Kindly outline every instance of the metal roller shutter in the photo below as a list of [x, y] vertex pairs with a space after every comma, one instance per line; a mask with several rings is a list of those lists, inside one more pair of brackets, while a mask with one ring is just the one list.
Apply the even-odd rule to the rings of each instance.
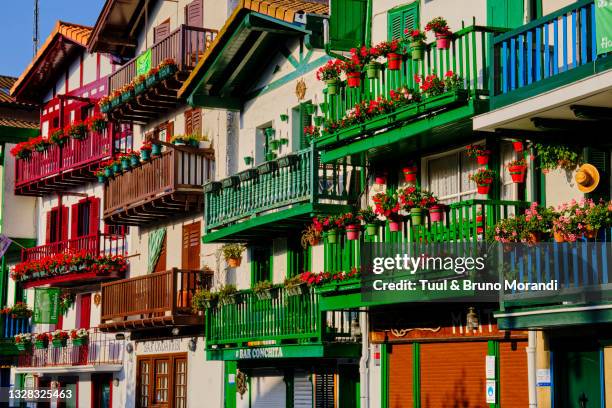
[[267, 372], [258, 372], [250, 379], [251, 392], [251, 408], [286, 408], [286, 385], [284, 381], [284, 376], [280, 373], [273, 371]]
[[397, 344], [389, 346], [389, 408], [413, 408], [413, 348], [412, 344]]
[[312, 408], [313, 404], [313, 388], [311, 379], [309, 373], [303, 370], [295, 370], [294, 377], [294, 401], [293, 408]]
[[487, 342], [466, 342], [464, 343], [443, 343], [421, 344], [420, 351], [421, 405], [430, 408], [445, 408], [457, 406], [468, 408], [484, 408], [489, 407], [486, 403], [485, 388], [486, 383], [485, 374], [485, 361], [487, 353]]
[[528, 377], [527, 364], [526, 341], [514, 341], [510, 342], [501, 342], [499, 345], [500, 391], [500, 397], [501, 407], [506, 408], [518, 408], [527, 407], [529, 403], [528, 396]]

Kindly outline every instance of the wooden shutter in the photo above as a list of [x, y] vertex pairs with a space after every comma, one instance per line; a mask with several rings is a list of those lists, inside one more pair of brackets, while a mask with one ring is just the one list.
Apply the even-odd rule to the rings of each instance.
[[398, 408], [409, 408], [413, 407], [413, 344], [394, 344], [389, 346], [389, 407]]
[[158, 260], [154, 269], [154, 272], [162, 272], [166, 270], [166, 263], [167, 241], [167, 234], [165, 234], [162, 246]]
[[185, 7], [185, 21], [188, 26], [203, 28], [203, 11], [202, 0], [194, 0]]
[[79, 216], [79, 205], [80, 204], [76, 203], [71, 206], [71, 215], [70, 228], [71, 226], [70, 238], [73, 239], [77, 238], [79, 236], [78, 232]]
[[61, 224], [62, 222], [61, 229], [61, 235], [58, 240], [58, 241], [67, 240], [68, 238], [68, 234], [69, 214], [69, 210], [67, 206], [62, 206], [62, 215]]
[[184, 113], [185, 129], [185, 133], [188, 135], [193, 133], [193, 127], [192, 116], [193, 110], [189, 109], [191, 110], [186, 110]]
[[173, 135], [174, 129], [174, 122], [168, 122], [166, 126], [166, 142], [170, 142], [171, 139]]
[[418, 10], [418, 1], [411, 4], [388, 12], [388, 40], [403, 38], [405, 30], [417, 29], [419, 27]]
[[51, 243], [51, 230], [52, 224], [53, 210], [47, 212], [46, 217], [46, 225], [45, 240], [45, 244], [47, 244]]
[[99, 232], [100, 213], [99, 215], [100, 207], [100, 198], [96, 197], [92, 197], [90, 200], [90, 209], [89, 214], [90, 218], [89, 227], [89, 235], [93, 235]]
[[299, 150], [304, 149], [308, 147], [309, 143], [308, 139], [304, 132], [304, 128], [311, 125], [311, 121], [312, 119], [305, 108], [304, 104], [300, 104], [299, 108], [300, 124], [300, 143]]
[[202, 133], [202, 116], [201, 109], [199, 108], [195, 108], [191, 110], [192, 129], [192, 133], [197, 135], [201, 135]]
[[86, 294], [82, 294], [80, 297], [79, 320], [79, 324], [78, 328], [90, 329], [91, 305], [91, 292]]
[[200, 268], [200, 243], [201, 225], [199, 221], [191, 224], [183, 226], [182, 247], [182, 268], [187, 269], [196, 270]]
[[499, 342], [500, 383], [499, 387], [501, 407], [506, 408], [520, 408], [528, 406], [528, 379], [527, 358], [526, 349], [527, 343], [524, 341]]
[[168, 19], [163, 22], [154, 28], [154, 43], [157, 43], [170, 35], [170, 19]]
[[365, 33], [367, 9], [367, 0], [330, 0], [330, 44], [332, 49], [337, 50], [343, 50], [347, 51], [354, 47], [358, 47], [365, 43]]

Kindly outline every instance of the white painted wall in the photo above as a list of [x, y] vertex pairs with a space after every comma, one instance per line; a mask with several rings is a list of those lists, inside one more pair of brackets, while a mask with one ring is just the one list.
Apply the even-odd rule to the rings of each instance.
[[556, 207], [561, 204], [570, 202], [573, 199], [578, 200], [582, 199], [585, 195], [579, 191], [574, 178], [575, 171], [568, 171], [561, 169], [556, 169], [546, 174], [546, 202], [547, 206], [552, 206]]
[[16, 238], [34, 238], [36, 235], [36, 231], [38, 219], [34, 217], [36, 203], [36, 199], [32, 197], [18, 196], [14, 195], [15, 181], [15, 158], [8, 152], [16, 145], [8, 143], [5, 147], [6, 154], [3, 166], [0, 166], [0, 180], [2, 180], [3, 191], [1, 199], [2, 229], [2, 233], [9, 237]]

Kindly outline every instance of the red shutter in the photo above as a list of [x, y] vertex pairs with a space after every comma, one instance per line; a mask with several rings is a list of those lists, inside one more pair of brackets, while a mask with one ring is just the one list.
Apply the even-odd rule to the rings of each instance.
[[73, 204], [71, 207], [71, 222], [70, 220], [71, 234], [69, 238], [74, 239], [78, 237], [78, 232], [79, 210], [79, 204]]
[[90, 198], [90, 212], [89, 235], [96, 235], [99, 231], [100, 216], [99, 212], [100, 204], [100, 198], [96, 197]]
[[200, 108], [196, 108], [191, 111], [192, 129], [192, 133], [194, 134], [201, 135], [202, 133], [202, 115], [201, 110]]
[[170, 35], [170, 20], [168, 19], [163, 22], [154, 28], [154, 43], [157, 43]]
[[68, 232], [69, 214], [69, 210], [67, 206], [62, 206], [61, 210], [62, 210], [62, 217], [61, 223], [62, 221], [61, 232], [61, 237], [59, 237], [59, 241], [67, 240], [68, 238]]
[[185, 130], [185, 134], [189, 135], [193, 133], [192, 118], [192, 114], [193, 110], [187, 110], [184, 112]]
[[47, 244], [51, 243], [51, 223], [53, 212], [52, 210], [47, 212], [46, 217], [46, 228], [45, 243]]
[[88, 329], [90, 328], [91, 302], [91, 293], [81, 295], [80, 303], [79, 320], [79, 328], [83, 328]]
[[56, 324], [55, 327], [56, 330], [62, 330], [63, 328], [63, 314], [61, 313], [58, 314], [58, 319]]
[[166, 130], [166, 134], [167, 142], [170, 142], [171, 139], [174, 134], [174, 122], [169, 122], [167, 125]]
[[185, 7], [185, 21], [188, 26], [197, 27], [203, 28], [203, 9], [201, 0], [194, 0]]

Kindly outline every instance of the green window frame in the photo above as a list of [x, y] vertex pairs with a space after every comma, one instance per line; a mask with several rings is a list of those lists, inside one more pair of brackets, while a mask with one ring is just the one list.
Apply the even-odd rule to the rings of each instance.
[[415, 0], [415, 2], [389, 10], [387, 14], [388, 20], [388, 40], [398, 39], [402, 38], [406, 29], [419, 29], [419, 2]]
[[264, 281], [272, 281], [273, 259], [273, 253], [271, 244], [266, 246], [255, 246], [251, 248], [251, 284], [253, 287], [256, 283]]

